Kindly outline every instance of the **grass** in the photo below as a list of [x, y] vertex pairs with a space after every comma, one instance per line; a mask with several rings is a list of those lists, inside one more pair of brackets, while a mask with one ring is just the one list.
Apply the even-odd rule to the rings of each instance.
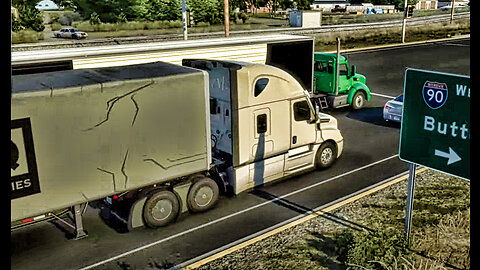
[[331, 213], [326, 213], [222, 257], [199, 267], [199, 269], [293, 269], [340, 270], [351, 269], [425, 270], [470, 269], [470, 182], [432, 170], [427, 170], [417, 174], [410, 242], [408, 243], [404, 233], [407, 185], [407, 181], [403, 181], [346, 205]]
[[42, 32], [38, 32], [31, 30], [22, 30], [18, 32], [11, 32], [11, 40], [12, 44], [25, 43], [32, 43], [44, 40], [44, 36]]
[[[392, 27], [370, 30], [349, 31], [339, 32], [330, 32], [313, 35], [316, 36], [315, 51], [329, 51], [336, 50], [336, 36], [340, 37], [341, 41], [341, 48], [344, 49], [358, 48], [385, 44], [400, 43], [401, 41], [401, 27]], [[455, 20], [451, 25], [449, 22], [435, 23], [424, 25], [407, 27], [406, 30], [405, 41], [408, 42], [444, 38], [457, 35], [470, 34], [470, 20], [468, 19], [461, 19]]]
[[[470, 183], [464, 180], [429, 170], [417, 177], [414, 201], [413, 214], [411, 248], [413, 257], [409, 258], [405, 254], [396, 258], [392, 264], [378, 263], [375, 269], [470, 269]], [[394, 187], [362, 199], [348, 206], [341, 212], [341, 216], [347, 216], [350, 222], [360, 224], [369, 228], [375, 233], [391, 229], [402, 232], [404, 224], [406, 201], [406, 183], [401, 183]], [[292, 260], [309, 261], [314, 261], [323, 267], [330, 268], [342, 266], [342, 260], [337, 257], [343, 253], [338, 250], [346, 246], [340, 237], [345, 231], [336, 230], [332, 231], [314, 231], [300, 244], [287, 248], [286, 255], [280, 255]], [[371, 235], [372, 231], [353, 232], [347, 229], [350, 234]], [[379, 249], [379, 247], [372, 247], [374, 242], [368, 242], [369, 248]], [[365, 265], [357, 265], [355, 269], [364, 269]], [[353, 265], [350, 259], [343, 265]], [[392, 238], [383, 238], [384, 242]], [[347, 256], [353, 256], [349, 252]], [[369, 249], [364, 248], [364, 252]]]

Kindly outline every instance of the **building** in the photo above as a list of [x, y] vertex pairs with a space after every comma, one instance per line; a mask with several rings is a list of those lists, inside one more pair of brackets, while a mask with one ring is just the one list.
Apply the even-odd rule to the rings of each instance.
[[52, 1], [50, 0], [42, 0], [38, 2], [37, 3], [35, 7], [35, 8], [39, 10], [58, 10], [59, 8], [59, 6]]
[[415, 5], [415, 9], [437, 9], [438, 7], [438, 0], [419, 0], [417, 4]]
[[330, 11], [336, 6], [338, 6], [344, 8], [350, 4], [346, 1], [342, 0], [314, 0], [312, 4], [310, 6], [312, 10], [323, 11]]
[[347, 11], [348, 13], [359, 14], [379, 14], [390, 13], [394, 13], [396, 12], [395, 7], [394, 5], [374, 5], [370, 3], [363, 3], [359, 4], [354, 4], [347, 6]]
[[321, 25], [321, 12], [319, 11], [315, 11], [295, 10], [291, 10], [289, 13], [289, 22], [291, 26], [298, 27], [320, 27]]

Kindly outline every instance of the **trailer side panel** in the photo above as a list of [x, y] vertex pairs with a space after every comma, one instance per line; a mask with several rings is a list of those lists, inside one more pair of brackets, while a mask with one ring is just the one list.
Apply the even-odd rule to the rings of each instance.
[[[13, 77], [11, 116], [12, 122], [22, 119], [30, 123], [39, 187], [39, 192], [19, 196], [11, 199], [11, 221], [17, 220], [155, 183], [161, 183], [179, 177], [208, 169], [211, 161], [210, 138], [210, 124], [208, 114], [208, 73], [193, 69], [161, 63], [80, 71], [75, 70]], [[12, 127], [12, 144], [17, 146], [16, 167], [11, 169], [12, 179], [30, 170], [26, 161], [27, 151], [24, 129]], [[16, 186], [12, 181], [12, 189], [29, 189], [26, 184]]]

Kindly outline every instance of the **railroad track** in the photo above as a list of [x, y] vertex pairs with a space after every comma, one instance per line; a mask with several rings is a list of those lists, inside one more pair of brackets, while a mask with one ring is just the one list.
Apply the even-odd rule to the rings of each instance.
[[[159, 35], [143, 37], [125, 37], [87, 40], [74, 40], [28, 44], [11, 45], [12, 52], [20, 51], [41, 50], [64, 48], [76, 48], [107, 45], [122, 45], [136, 43], [143, 43], [156, 42], [170, 40], [179, 40], [183, 39], [183, 34], [170, 34], [166, 35]], [[401, 26], [402, 19], [379, 22], [335, 25], [327, 25], [319, 27], [307, 27], [299, 28], [295, 27], [266, 29], [230, 31], [231, 36], [251, 35], [272, 34], [286, 33], [300, 35], [309, 35], [328, 32], [347, 31], [352, 31], [368, 29], [374, 29]], [[450, 14], [439, 15], [411, 18], [407, 20], [407, 26], [421, 25], [421, 24], [442, 22], [450, 20]], [[202, 33], [188, 33], [188, 39], [200, 39], [222, 37], [224, 34], [223, 30], [218, 32]], [[454, 19], [470, 18], [470, 12], [455, 13]]]

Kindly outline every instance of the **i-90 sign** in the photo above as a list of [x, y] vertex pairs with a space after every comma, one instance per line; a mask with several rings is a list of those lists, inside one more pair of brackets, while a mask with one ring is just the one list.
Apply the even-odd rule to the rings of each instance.
[[459, 177], [470, 179], [470, 76], [465, 76], [410, 68], [405, 71], [404, 97], [403, 112], [399, 151], [399, 156], [402, 160], [422, 165]]
[[433, 109], [437, 109], [443, 106], [445, 103], [448, 97], [448, 89], [446, 84], [444, 83], [426, 81], [423, 87], [423, 97], [425, 102], [429, 107]]

